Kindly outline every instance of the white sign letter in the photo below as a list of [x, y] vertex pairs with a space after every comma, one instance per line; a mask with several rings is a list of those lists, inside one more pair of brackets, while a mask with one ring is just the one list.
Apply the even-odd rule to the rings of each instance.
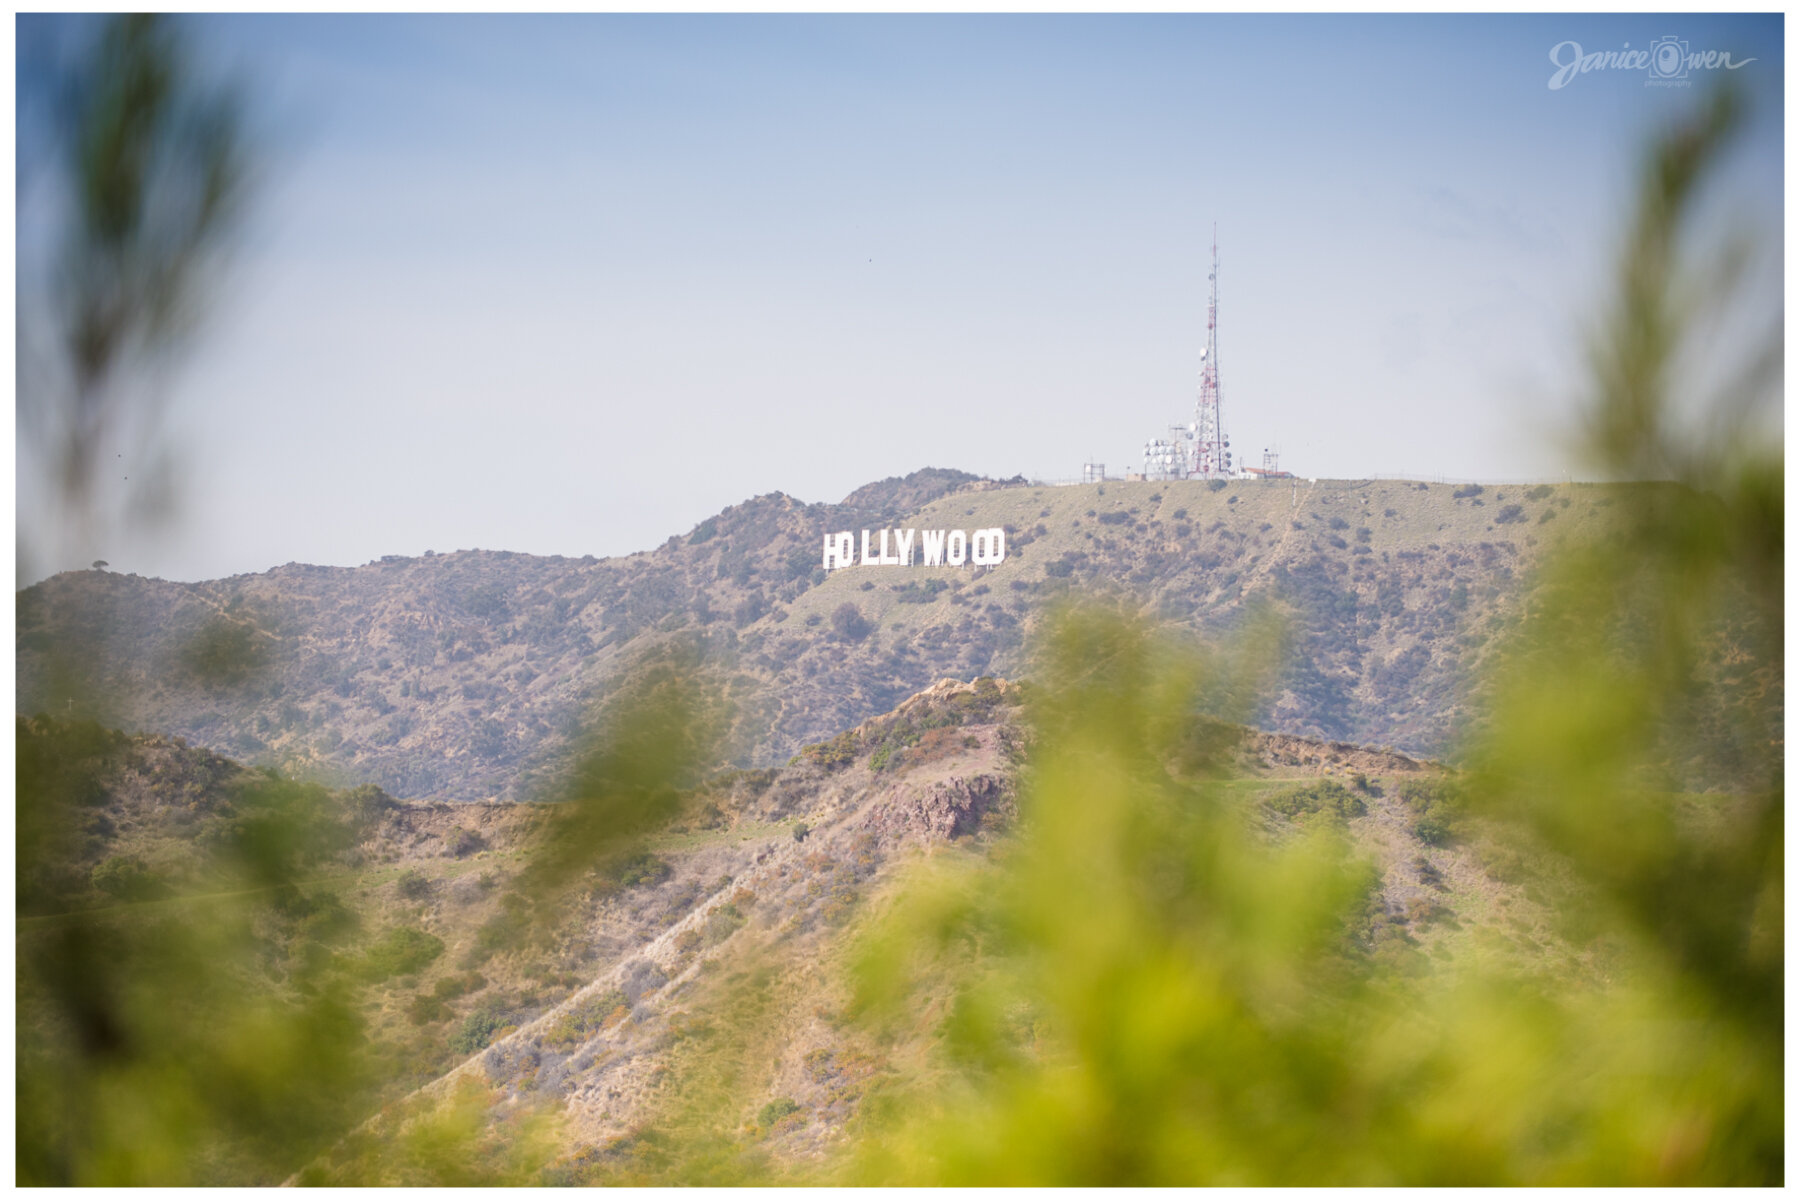
[[922, 534], [922, 545], [924, 565], [929, 567], [942, 565], [944, 556], [945, 534], [943, 530], [924, 530]]
[[912, 566], [912, 548], [914, 537], [914, 530], [908, 529], [906, 530], [896, 530], [897, 560], [903, 565]]
[[960, 530], [949, 532], [946, 547], [946, 560], [950, 566], [960, 566], [964, 564], [967, 554], [967, 543], [966, 534]]

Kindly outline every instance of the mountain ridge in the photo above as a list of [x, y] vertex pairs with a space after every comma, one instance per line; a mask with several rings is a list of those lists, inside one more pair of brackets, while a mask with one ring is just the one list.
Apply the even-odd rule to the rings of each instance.
[[[1453, 747], [1465, 716], [1463, 681], [1510, 619], [1544, 533], [1601, 522], [1611, 497], [1603, 484], [1492, 489], [1386, 481], [1132, 482], [1050, 487], [929, 469], [858, 488], [841, 505], [806, 504], [776, 492], [729, 507], [655, 549], [608, 560], [481, 550], [384, 559], [355, 569], [288, 564], [260, 573], [186, 585], [92, 571], [60, 574], [17, 594], [18, 711], [58, 711], [81, 694], [104, 723], [179, 735], [220, 752], [341, 783], [372, 781], [401, 797], [525, 799], [588, 729], [592, 711], [633, 663], [677, 643], [709, 662], [731, 717], [722, 762], [763, 767], [885, 710], [939, 678], [1021, 673], [1030, 629], [1069, 595], [1097, 591], [1196, 637], [1228, 637], [1254, 602], [1271, 601], [1288, 617], [1289, 656], [1256, 723], [1277, 732], [1396, 747], [1436, 757]], [[996, 567], [820, 569], [824, 534], [879, 525], [1008, 529], [1008, 560]]]

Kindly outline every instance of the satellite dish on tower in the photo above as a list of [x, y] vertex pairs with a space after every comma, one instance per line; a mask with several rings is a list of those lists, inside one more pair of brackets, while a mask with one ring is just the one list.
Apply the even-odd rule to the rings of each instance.
[[1200, 356], [1203, 360], [1207, 355], [1207, 350], [1203, 347], [1200, 352]]

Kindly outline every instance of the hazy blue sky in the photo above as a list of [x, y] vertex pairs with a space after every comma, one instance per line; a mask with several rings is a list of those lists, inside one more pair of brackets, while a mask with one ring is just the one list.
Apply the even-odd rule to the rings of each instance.
[[1220, 353], [1226, 426], [1241, 453], [1279, 444], [1283, 467], [1314, 476], [1560, 477], [1567, 461], [1555, 437], [1580, 389], [1578, 332], [1603, 294], [1644, 137], [1702, 90], [1648, 87], [1646, 71], [1595, 71], [1552, 90], [1551, 47], [1644, 48], [1666, 35], [1756, 61], [1733, 74], [1759, 107], [1710, 211], [1761, 223], [1777, 288], [1782, 231], [1782, 17], [1645, 16], [907, 17], [203, 18], [192, 23], [215, 68], [242, 76], [258, 109], [264, 172], [252, 233], [203, 340], [171, 385], [191, 448], [179, 535], [112, 548], [113, 567], [181, 579], [471, 547], [599, 556], [649, 548], [722, 507], [766, 491], [833, 501], [864, 482], [934, 464], [1001, 476], [1074, 477], [1085, 457], [1136, 470], [1144, 441], [1192, 415], [1213, 223], [1221, 245]]

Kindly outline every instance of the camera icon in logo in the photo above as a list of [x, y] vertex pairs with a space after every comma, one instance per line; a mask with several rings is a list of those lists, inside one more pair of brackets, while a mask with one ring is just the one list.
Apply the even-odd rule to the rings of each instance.
[[1683, 78], [1687, 75], [1688, 43], [1673, 35], [1667, 35], [1654, 41], [1649, 48], [1650, 60], [1648, 70], [1651, 79], [1674, 80]]

